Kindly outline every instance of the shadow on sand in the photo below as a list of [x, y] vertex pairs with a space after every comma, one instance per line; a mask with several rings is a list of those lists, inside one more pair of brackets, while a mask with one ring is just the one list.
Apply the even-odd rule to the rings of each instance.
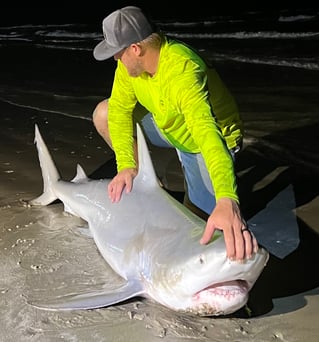
[[[309, 203], [317, 197], [319, 193], [318, 168], [316, 149], [318, 145], [313, 142], [314, 132], [318, 132], [318, 125], [285, 131], [280, 131], [262, 138], [242, 151], [237, 161], [236, 167], [238, 175], [245, 170], [250, 170], [238, 177], [239, 193], [241, 200], [243, 213], [248, 220], [268, 204], [280, 192], [288, 186], [292, 186], [297, 208]], [[281, 259], [271, 255], [267, 265], [251, 292], [248, 306], [252, 311], [252, 316], [262, 315], [274, 309], [272, 299], [296, 295], [319, 287], [319, 273], [316, 268], [319, 263], [319, 256], [318, 252], [319, 240], [318, 227], [311, 227], [297, 217], [297, 222], [299, 229], [299, 244], [296, 250]], [[289, 311], [294, 311], [306, 305], [306, 301], [303, 297], [295, 301]], [[257, 183], [263, 181], [267, 185], [254, 189]], [[283, 313], [278, 309], [276, 313]]]

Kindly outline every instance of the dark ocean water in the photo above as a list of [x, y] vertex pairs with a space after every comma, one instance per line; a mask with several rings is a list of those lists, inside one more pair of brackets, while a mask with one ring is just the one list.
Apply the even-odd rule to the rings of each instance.
[[[271, 12], [255, 11], [242, 12], [238, 14], [206, 15], [198, 19], [198, 15], [193, 19], [180, 17], [166, 19], [152, 18], [162, 31], [176, 38], [190, 42], [203, 51], [210, 50], [210, 57], [214, 60], [229, 60], [246, 63], [276, 65], [315, 70], [319, 70], [319, 9], [305, 10], [279, 10]], [[0, 48], [20, 46], [48, 49], [82, 51], [90, 51], [103, 38], [100, 22], [94, 22], [90, 21], [86, 23], [68, 22], [54, 24], [51, 17], [49, 23], [26, 23], [12, 25], [0, 26]]]
[[[215, 15], [184, 12], [169, 15], [153, 10], [153, 19], [161, 30], [171, 36], [191, 44], [203, 53], [215, 65], [237, 98], [246, 126], [246, 143], [261, 141], [271, 151], [277, 151], [280, 157], [298, 159], [300, 163], [317, 168], [318, 160], [314, 142], [319, 120], [318, 108], [319, 60], [319, 9], [257, 10], [221, 12]], [[24, 108], [32, 108], [44, 112], [46, 116], [53, 113], [90, 121], [95, 104], [110, 92], [115, 64], [112, 59], [102, 62], [95, 61], [92, 54], [92, 48], [103, 38], [101, 24], [104, 15], [92, 16], [92, 10], [87, 18], [63, 15], [46, 17], [33, 13], [33, 17], [23, 16], [7, 18], [0, 27], [0, 100]]]

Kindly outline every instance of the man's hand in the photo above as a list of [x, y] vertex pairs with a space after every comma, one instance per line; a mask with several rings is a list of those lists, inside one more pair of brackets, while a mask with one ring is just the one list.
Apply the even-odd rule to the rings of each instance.
[[127, 169], [121, 170], [112, 180], [109, 184], [108, 187], [108, 195], [112, 202], [119, 202], [121, 198], [122, 193], [125, 187], [126, 193], [128, 193], [132, 190], [133, 184], [133, 179], [136, 177], [137, 173], [137, 169], [135, 168], [129, 168]]
[[223, 231], [227, 255], [228, 259], [241, 261], [247, 258], [251, 258], [253, 254], [257, 252], [258, 248], [258, 244], [256, 239], [252, 233], [247, 228], [246, 221], [242, 218], [239, 206], [237, 202], [228, 198], [220, 198], [216, 204], [216, 206], [207, 221], [206, 227], [200, 242], [202, 244], [207, 244], [212, 237], [216, 229]]

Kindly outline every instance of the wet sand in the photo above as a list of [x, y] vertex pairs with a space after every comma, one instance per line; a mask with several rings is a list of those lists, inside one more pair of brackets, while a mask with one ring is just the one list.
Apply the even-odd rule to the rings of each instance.
[[[20, 85], [26, 95], [19, 95], [20, 106], [14, 92], [0, 101], [1, 146], [0, 151], [0, 233], [1, 272], [0, 289], [0, 341], [6, 341], [241, 341], [317, 341], [319, 333], [318, 321], [319, 315], [318, 233], [319, 187], [315, 135], [319, 123], [315, 79], [308, 78], [309, 72], [293, 72], [286, 75], [284, 68], [257, 68], [262, 79], [258, 78], [253, 69], [243, 88], [236, 71], [242, 76], [242, 70], [224, 68], [221, 64], [221, 70], [238, 99], [247, 131], [244, 148], [237, 160], [237, 170], [242, 208], [247, 219], [259, 212], [288, 185], [292, 186], [296, 204], [296, 215], [301, 242], [296, 250], [283, 259], [271, 256], [268, 264], [252, 290], [248, 304], [250, 311], [241, 310], [229, 317], [204, 318], [175, 313], [149, 300], [139, 298], [112, 307], [86, 311], [54, 312], [39, 310], [27, 304], [27, 299], [48, 295], [53, 296], [116, 285], [121, 281], [104, 262], [91, 239], [79, 234], [78, 229], [84, 223], [80, 219], [64, 213], [62, 205], [58, 202], [44, 208], [29, 207], [28, 201], [42, 193], [42, 179], [36, 150], [34, 144], [34, 124], [38, 124], [63, 178], [69, 180], [75, 176], [77, 162], [81, 164], [86, 172], [93, 177], [108, 177], [114, 173], [113, 155], [95, 131], [91, 121], [66, 117], [51, 112], [66, 104], [70, 107], [70, 112], [79, 110], [88, 111], [102, 94], [102, 76], [88, 87], [89, 95], [100, 89], [95, 98], [79, 98], [79, 103], [65, 104], [61, 99], [50, 103], [50, 89], [41, 97], [30, 98], [31, 87]], [[152, 156], [158, 175], [167, 189], [177, 196], [182, 196], [183, 180], [175, 154], [168, 150], [152, 148]], [[52, 87], [59, 85], [61, 75], [57, 75]], [[11, 86], [10, 74], [7, 70], [7, 86]], [[79, 88], [80, 93], [85, 95], [85, 88]], [[281, 82], [277, 79], [280, 70]]]

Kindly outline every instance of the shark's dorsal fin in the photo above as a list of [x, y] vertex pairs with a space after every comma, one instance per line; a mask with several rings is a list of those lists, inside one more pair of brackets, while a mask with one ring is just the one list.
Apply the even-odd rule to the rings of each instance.
[[77, 171], [76, 176], [70, 181], [76, 183], [81, 183], [85, 182], [89, 180], [85, 172], [79, 163], [78, 165], [77, 163]]
[[138, 157], [138, 174], [135, 179], [134, 183], [143, 185], [147, 185], [147, 187], [160, 186], [158, 178], [155, 172], [148, 147], [144, 136], [141, 128], [139, 124], [137, 124], [137, 135]]

